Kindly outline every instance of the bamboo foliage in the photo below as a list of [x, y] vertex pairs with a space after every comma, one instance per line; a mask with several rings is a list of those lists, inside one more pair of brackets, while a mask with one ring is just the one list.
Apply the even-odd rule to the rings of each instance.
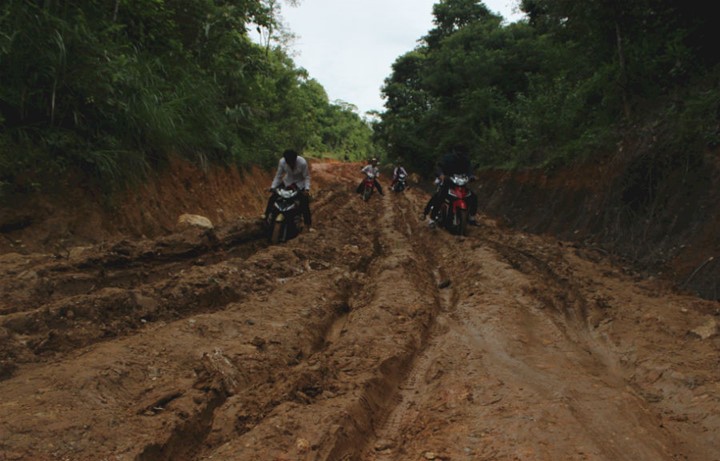
[[[113, 0], [6, 0], [0, 4], [0, 179], [6, 190], [30, 174], [38, 184], [60, 177], [69, 169], [80, 169], [106, 186], [138, 179], [151, 168], [158, 167], [169, 154], [180, 154], [199, 163], [274, 164], [280, 152], [289, 147], [322, 149], [320, 132], [331, 128], [320, 123], [319, 117], [333, 106], [326, 98], [317, 98], [304, 70], [297, 68], [281, 45], [258, 45], [249, 38], [246, 29], [249, 24], [276, 31], [277, 0]], [[351, 114], [355, 128], [370, 131], [357, 113]], [[328, 119], [326, 124], [346, 123], [345, 118]], [[319, 118], [307, 121], [307, 113], [315, 114]]]

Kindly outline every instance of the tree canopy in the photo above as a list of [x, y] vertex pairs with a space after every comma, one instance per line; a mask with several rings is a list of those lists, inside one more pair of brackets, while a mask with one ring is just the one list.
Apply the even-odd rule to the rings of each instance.
[[[342, 150], [360, 158], [371, 154], [371, 128], [352, 106], [330, 101], [322, 86], [294, 64], [280, 40], [272, 40], [280, 29], [277, 0], [38, 0], [6, 0], [0, 6], [0, 188], [26, 187], [78, 168], [103, 183], [119, 183], [154, 168], [171, 154], [180, 154], [200, 163], [215, 162], [226, 164], [274, 164], [280, 152], [288, 147], [319, 151]], [[249, 27], [263, 32], [272, 39], [260, 44], [250, 38]]]
[[[429, 173], [437, 157], [454, 144], [467, 144], [476, 164], [497, 167], [547, 167], [588, 158], [611, 150], [627, 129], [652, 119], [663, 126], [665, 148], [695, 152], [720, 141], [717, 127], [720, 108], [718, 29], [713, 26], [710, 6], [676, 0], [518, 0], [526, 19], [509, 25], [478, 0], [439, 0], [433, 7], [434, 24], [416, 47], [396, 59], [382, 89], [386, 110], [370, 123], [350, 102], [330, 101], [323, 87], [290, 58], [278, 14], [279, 0], [6, 0], [0, 4], [0, 191], [39, 187], [46, 181], [80, 170], [104, 184], [119, 184], [160, 166], [170, 155], [182, 155], [201, 164], [271, 165], [284, 148], [330, 152], [358, 159], [381, 153], [403, 158], [412, 167]], [[262, 32], [263, 41], [253, 40], [249, 31]]]
[[437, 158], [449, 146], [460, 143], [468, 145], [477, 164], [491, 166], [550, 166], [610, 150], [625, 128], [648, 117], [648, 111], [666, 121], [676, 140], [701, 150], [703, 143], [716, 142], [719, 107], [717, 29], [713, 27], [709, 6], [675, 0], [641, 0], [632, 2], [599, 0], [522, 0], [519, 5], [527, 19], [507, 25], [478, 0], [441, 0], [434, 5], [434, 25], [416, 48], [397, 58], [382, 90], [387, 103], [375, 136], [393, 156], [401, 156], [428, 172]]

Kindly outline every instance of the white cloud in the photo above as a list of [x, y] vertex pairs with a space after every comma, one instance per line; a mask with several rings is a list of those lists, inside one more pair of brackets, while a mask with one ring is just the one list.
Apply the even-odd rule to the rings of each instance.
[[[308, 70], [310, 76], [320, 82], [326, 90], [331, 101], [339, 99], [357, 106], [361, 114], [370, 110], [383, 111], [383, 105], [380, 90], [385, 78], [390, 75], [392, 63], [401, 55], [415, 48], [417, 41], [432, 28], [432, 8], [436, 0], [303, 0], [298, 7], [283, 6], [282, 15], [287, 26], [297, 37], [292, 47], [295, 52], [293, 59], [297, 65]], [[485, 6], [509, 20], [518, 20], [521, 16], [512, 10], [519, 0], [484, 0]]]

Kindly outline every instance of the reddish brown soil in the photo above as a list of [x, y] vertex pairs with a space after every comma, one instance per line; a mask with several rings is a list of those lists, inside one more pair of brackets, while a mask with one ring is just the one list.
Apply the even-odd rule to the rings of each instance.
[[643, 144], [603, 159], [593, 159], [585, 164], [576, 164], [550, 171], [535, 170], [525, 171], [481, 171], [477, 187], [482, 210], [500, 219], [503, 224], [523, 231], [553, 235], [565, 240], [579, 242], [585, 246], [603, 249], [636, 269], [667, 279], [680, 288], [707, 299], [720, 300], [720, 183], [716, 180], [720, 172], [720, 151], [714, 150], [688, 160], [686, 152], [667, 152]]
[[273, 178], [269, 172], [256, 168], [241, 172], [236, 168], [215, 168], [204, 172], [186, 161], [174, 159], [168, 167], [139, 187], [108, 196], [88, 186], [80, 179], [75, 180], [56, 193], [32, 194], [7, 197], [0, 207], [0, 254], [7, 253], [49, 252], [66, 253], [69, 247], [125, 238], [153, 238], [167, 235], [175, 231], [178, 217], [185, 213], [207, 216], [213, 223], [223, 225], [231, 223], [244, 216], [257, 216], [262, 212], [267, 196], [265, 191]]
[[[419, 460], [720, 460], [720, 379], [718, 364], [717, 303], [675, 292], [664, 282], [642, 277], [608, 259], [606, 252], [501, 227], [487, 216], [463, 238], [428, 228], [417, 216], [428, 196], [418, 188], [364, 202], [351, 191], [359, 179], [357, 164], [313, 164], [315, 231], [278, 246], [268, 246], [254, 217], [261, 208], [264, 193], [247, 206], [246, 218], [216, 219], [216, 230], [171, 232], [175, 217], [166, 219], [168, 230], [146, 238], [98, 237], [97, 244], [68, 245], [63, 252], [12, 250], [0, 255], [0, 460], [329, 460], [396, 461]], [[254, 182], [252, 187], [266, 187], [266, 177]]]

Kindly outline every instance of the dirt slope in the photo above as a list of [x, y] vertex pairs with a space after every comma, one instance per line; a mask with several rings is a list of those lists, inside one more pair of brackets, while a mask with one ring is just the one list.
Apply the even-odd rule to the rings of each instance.
[[678, 287], [707, 299], [720, 300], [720, 183], [716, 179], [720, 174], [720, 151], [716, 148], [701, 155], [691, 151], [678, 151], [657, 148], [652, 142], [622, 147], [616, 154], [553, 170], [507, 171], [509, 170], [481, 171], [478, 186], [481, 208], [507, 225], [528, 232], [549, 234], [603, 249], [625, 260], [626, 264], [671, 281]]
[[190, 230], [151, 239], [127, 239], [69, 249], [65, 255], [4, 253], [0, 258], [0, 460], [352, 460], [373, 461], [448, 460], [720, 460], [720, 378], [717, 373], [719, 342], [716, 303], [676, 293], [656, 280], [645, 280], [608, 260], [603, 253], [547, 238], [501, 228], [486, 217], [465, 239], [427, 228], [417, 217], [427, 197], [418, 188], [364, 202], [351, 192], [358, 178], [357, 165], [314, 164], [316, 230], [283, 245], [267, 246], [253, 218], [232, 220], [210, 232]]

